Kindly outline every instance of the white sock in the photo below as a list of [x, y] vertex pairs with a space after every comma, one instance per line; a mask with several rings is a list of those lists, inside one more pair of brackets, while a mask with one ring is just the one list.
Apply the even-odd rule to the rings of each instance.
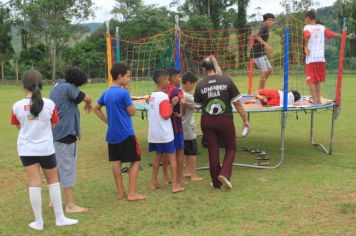
[[43, 226], [42, 209], [42, 202], [41, 191], [41, 187], [29, 187], [29, 196], [33, 212], [35, 217], [35, 221], [30, 223], [29, 226], [30, 227], [37, 230], [43, 230]]
[[59, 183], [56, 183], [48, 185], [49, 189], [50, 199], [53, 206], [54, 211], [56, 220], [56, 225], [59, 226], [73, 225], [78, 223], [78, 220], [74, 219], [70, 219], [65, 217], [63, 212], [62, 203], [62, 199], [61, 195], [60, 184]]

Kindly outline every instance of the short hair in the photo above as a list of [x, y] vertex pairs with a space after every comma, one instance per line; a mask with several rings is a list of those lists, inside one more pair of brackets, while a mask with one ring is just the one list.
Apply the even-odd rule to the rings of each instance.
[[117, 80], [119, 75], [124, 76], [127, 72], [131, 70], [129, 66], [121, 62], [119, 63], [117, 63], [113, 65], [110, 71], [110, 73], [112, 77], [113, 80]]
[[187, 72], [183, 74], [182, 77], [182, 83], [185, 84], [188, 82], [193, 83], [197, 82], [198, 79], [197, 78], [194, 73], [190, 72]]
[[263, 15], [263, 21], [265, 21], [270, 18], [275, 19], [275, 18], [274, 14], [271, 13], [267, 13]]
[[215, 71], [214, 63], [213, 62], [211, 58], [212, 57], [207, 57], [202, 60], [202, 65], [201, 63], [202, 68], [204, 68], [208, 71], [213, 70]]
[[295, 102], [301, 99], [301, 96], [299, 92], [295, 90], [293, 90], [291, 91], [294, 97], [294, 102]]
[[79, 67], [73, 66], [66, 71], [65, 76], [65, 81], [68, 83], [73, 84], [77, 87], [79, 87], [84, 84], [87, 83], [87, 77], [85, 73]]
[[160, 80], [161, 77], [169, 77], [169, 75], [170, 75], [168, 71], [164, 69], [156, 69], [153, 73], [153, 79], [156, 84], [158, 84]]
[[315, 20], [316, 19], [316, 15], [314, 10], [309, 10], [311, 11], [307, 11], [305, 14], [305, 18], [309, 18], [311, 20]]
[[170, 80], [173, 76], [181, 74], [180, 73], [180, 71], [175, 69], [176, 68], [169, 68], [171, 69], [167, 69], [167, 70], [169, 74], [169, 75]]

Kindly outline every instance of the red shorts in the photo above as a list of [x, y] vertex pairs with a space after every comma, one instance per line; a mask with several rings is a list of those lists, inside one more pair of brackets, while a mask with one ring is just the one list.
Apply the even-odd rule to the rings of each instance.
[[311, 84], [319, 82], [324, 82], [326, 77], [326, 66], [325, 62], [312, 62], [314, 63], [306, 64], [305, 72], [306, 74], [306, 80], [307, 84]]

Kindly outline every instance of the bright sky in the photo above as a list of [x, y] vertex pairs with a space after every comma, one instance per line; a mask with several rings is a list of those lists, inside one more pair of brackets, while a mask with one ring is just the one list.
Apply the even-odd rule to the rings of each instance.
[[[258, 7], [261, 7], [261, 14], [268, 12], [275, 13], [275, 14], [283, 12], [284, 10], [279, 3], [282, 0], [250, 0], [248, 11], [248, 16], [254, 13], [258, 14], [255, 9]], [[110, 12], [115, 4], [115, 0], [93, 0], [98, 8], [96, 11], [96, 15], [95, 19], [88, 20], [88, 22], [102, 22], [114, 16], [110, 14]], [[170, 0], [144, 0], [144, 4], [155, 4], [159, 6], [164, 6], [169, 7]], [[329, 6], [333, 4], [336, 0], [316, 0], [320, 3], [319, 7]], [[183, 1], [185, 0], [181, 0], [181, 2]]]
[[[248, 15], [255, 13], [257, 14], [256, 8], [261, 6], [261, 14], [267, 12], [276, 13], [274, 14], [280, 13], [284, 11], [282, 7], [281, 7], [279, 3], [282, 0], [251, 0], [248, 9]], [[95, 11], [96, 16], [94, 19], [90, 19], [86, 22], [103, 22], [113, 17], [110, 12], [115, 4], [115, 0], [94, 0], [95, 4], [97, 8]], [[170, 0], [144, 0], [144, 4], [154, 4], [160, 6], [164, 6], [169, 7]], [[336, 0], [316, 0], [320, 3], [319, 7], [329, 6], [333, 4]], [[2, 2], [7, 2], [7, 0], [0, 0]], [[179, 0], [182, 2], [185, 0]]]

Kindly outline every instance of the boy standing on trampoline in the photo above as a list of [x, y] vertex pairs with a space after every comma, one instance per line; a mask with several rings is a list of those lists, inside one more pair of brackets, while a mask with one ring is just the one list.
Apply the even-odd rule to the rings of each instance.
[[266, 42], [268, 42], [269, 34], [269, 28], [273, 27], [275, 17], [272, 13], [267, 13], [263, 15], [263, 19], [264, 23], [263, 24], [260, 28], [257, 34], [255, 37], [254, 43], [252, 49], [252, 56], [254, 61], [257, 66], [261, 71], [260, 81], [259, 85], [259, 89], [263, 89], [265, 88], [266, 80], [268, 79], [272, 72], [272, 67], [267, 57], [266, 51], [270, 54], [271, 54], [275, 53], [271, 46]]
[[153, 162], [151, 188], [154, 189], [158, 188], [158, 172], [161, 158], [169, 158], [172, 180], [172, 192], [174, 193], [179, 192], [185, 189], [178, 184], [177, 171], [176, 148], [174, 140], [174, 134], [172, 124], [170, 118], [172, 114], [173, 108], [179, 102], [179, 98], [176, 96], [171, 99], [171, 103], [167, 94], [162, 91], [166, 89], [170, 86], [169, 77], [169, 73], [165, 70], [160, 69], [155, 71], [154, 70], [153, 79], [156, 85], [156, 91], [150, 95], [148, 109], [148, 118], [149, 122], [148, 131], [149, 152], [155, 152], [155, 157]]
[[[109, 159], [112, 163], [113, 174], [118, 192], [118, 199], [120, 200], [126, 198], [126, 195], [122, 180], [121, 163], [131, 163], [129, 173], [129, 182], [127, 198], [130, 201], [146, 200], [146, 196], [140, 194], [136, 192], [137, 177], [140, 166], [140, 148], [134, 132], [131, 116], [134, 116], [136, 109], [132, 102], [128, 89], [128, 84], [131, 72], [129, 67], [123, 63], [120, 63], [113, 65], [110, 72], [113, 79], [113, 85], [102, 94], [97, 103], [94, 109], [95, 114], [106, 124], [108, 125], [106, 140], [108, 143], [108, 147]], [[104, 105], [106, 108], [106, 117], [101, 109]]]
[[[305, 16], [304, 37], [305, 42], [304, 51], [306, 55], [306, 65], [305, 69], [306, 77], [306, 81], [309, 87], [311, 93], [312, 99], [313, 104], [321, 104], [321, 98], [320, 83], [325, 82], [326, 72], [326, 66], [324, 52], [325, 54], [325, 37], [328, 38], [341, 37], [341, 34], [333, 32], [329, 29], [322, 25], [316, 23], [316, 17], [315, 12], [313, 10], [306, 12]], [[350, 39], [354, 38], [354, 33], [350, 33], [346, 38]]]

